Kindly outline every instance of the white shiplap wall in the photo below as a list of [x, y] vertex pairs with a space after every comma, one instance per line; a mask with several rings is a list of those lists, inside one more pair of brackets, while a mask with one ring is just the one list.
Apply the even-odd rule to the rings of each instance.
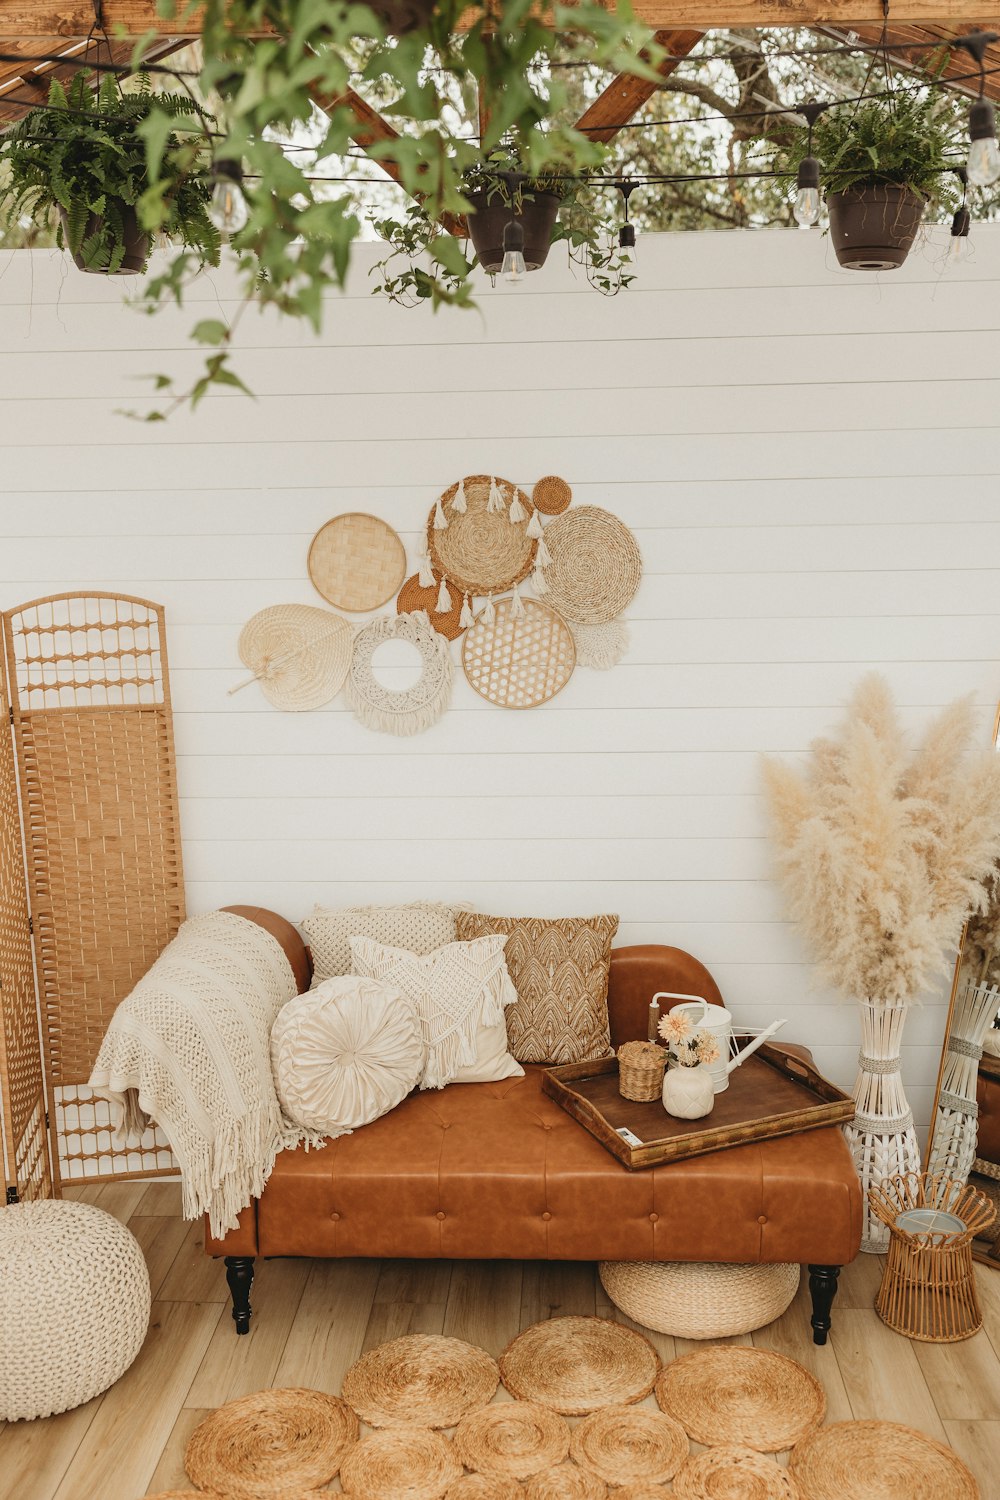
[[[194, 316], [235, 310], [225, 274], [202, 278], [198, 308], [148, 319], [121, 304], [122, 287], [78, 275], [49, 252], [0, 254], [0, 600], [4, 608], [52, 591], [98, 587], [149, 596], [167, 606], [190, 910], [243, 900], [271, 905], [295, 919], [312, 904], [450, 895], [508, 913], [621, 913], [620, 940], [676, 942], [710, 965], [737, 1017], [755, 1025], [788, 1013], [788, 1036], [811, 1043], [823, 1068], [849, 1086], [856, 1052], [856, 1018], [835, 993], [818, 987], [772, 883], [759, 794], [758, 752], [798, 753], [834, 720], [855, 679], [872, 664], [886, 672], [915, 732], [934, 708], [966, 691], [975, 694], [986, 740], [1000, 686], [1000, 458], [997, 446], [1000, 228], [976, 230], [974, 262], [945, 272], [940, 236], [898, 274], [877, 279], [838, 272], [820, 235], [773, 231], [643, 238], [639, 283], [616, 299], [603, 299], [569, 274], [559, 254], [522, 289], [484, 289], [481, 313], [402, 311], [370, 297], [363, 257], [351, 295], [331, 299], [322, 338], [267, 316], [243, 321], [238, 368], [259, 399], [225, 395], [153, 427], [117, 414], [145, 400], [140, 374], [197, 367], [184, 335]], [[494, 471], [528, 486], [545, 472], [566, 475], [578, 501], [607, 505], [636, 529], [646, 565], [626, 661], [609, 675], [580, 670], [556, 702], [533, 713], [505, 713], [482, 702], [458, 675], [452, 709], [430, 733], [400, 741], [361, 729], [341, 701], [312, 715], [280, 716], [252, 688], [231, 699], [237, 631], [252, 612], [276, 601], [318, 602], [304, 571], [310, 535], [337, 511], [370, 508], [400, 528], [413, 560], [423, 518], [440, 488], [473, 471]], [[904, 1071], [919, 1120], [929, 1116], [945, 984], [909, 1022]]]

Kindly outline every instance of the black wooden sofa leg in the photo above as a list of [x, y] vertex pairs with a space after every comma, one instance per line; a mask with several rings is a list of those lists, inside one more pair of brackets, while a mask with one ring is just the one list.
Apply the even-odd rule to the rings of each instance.
[[831, 1309], [838, 1287], [838, 1283], [841, 1267], [828, 1265], [809, 1265], [809, 1281], [812, 1303], [811, 1325], [813, 1329], [813, 1342], [817, 1345], [825, 1345], [831, 1325]]
[[250, 1294], [254, 1273], [254, 1257], [225, 1257], [226, 1275], [232, 1298], [232, 1316], [236, 1326], [236, 1332], [241, 1335], [249, 1332], [252, 1312], [250, 1300]]

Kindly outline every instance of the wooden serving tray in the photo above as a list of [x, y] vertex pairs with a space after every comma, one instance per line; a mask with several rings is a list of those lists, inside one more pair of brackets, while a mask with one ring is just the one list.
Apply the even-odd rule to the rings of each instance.
[[[851, 1120], [855, 1113], [854, 1101], [817, 1073], [809, 1062], [767, 1042], [730, 1075], [728, 1089], [716, 1096], [712, 1113], [701, 1119], [689, 1121], [668, 1116], [659, 1100], [648, 1103], [632, 1102], [618, 1094], [618, 1059], [612, 1058], [552, 1067], [544, 1076], [543, 1089], [630, 1170], [647, 1168], [755, 1141], [783, 1136]], [[632, 1132], [642, 1144], [631, 1144], [617, 1132], [621, 1126]]]

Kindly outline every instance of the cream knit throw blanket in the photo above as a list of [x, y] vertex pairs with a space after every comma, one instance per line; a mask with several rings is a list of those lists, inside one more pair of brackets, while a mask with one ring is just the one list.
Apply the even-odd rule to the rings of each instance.
[[207, 1212], [212, 1235], [219, 1238], [236, 1225], [240, 1211], [262, 1192], [279, 1149], [322, 1144], [322, 1137], [299, 1129], [282, 1115], [273, 1082], [269, 1048], [270, 1030], [280, 1008], [298, 992], [292, 970], [277, 940], [256, 924], [233, 913], [216, 912], [189, 919], [113, 1016], [90, 1079], [90, 1087], [110, 1101], [113, 1125], [119, 1140], [142, 1133], [152, 1121], [163, 1130], [177, 1158], [182, 1179], [184, 1217], [193, 1219]]

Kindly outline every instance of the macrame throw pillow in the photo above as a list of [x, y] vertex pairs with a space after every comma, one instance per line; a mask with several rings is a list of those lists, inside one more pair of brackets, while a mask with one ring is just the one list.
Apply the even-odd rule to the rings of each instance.
[[519, 999], [505, 1011], [510, 1053], [521, 1062], [563, 1064], [608, 1056], [611, 1050], [607, 1000], [611, 947], [620, 919], [615, 915], [547, 920], [535, 918], [506, 918], [462, 911], [455, 914], [459, 939], [471, 940], [492, 932], [506, 936], [505, 959]]
[[453, 942], [425, 955], [381, 944], [365, 937], [352, 937], [351, 948], [354, 970], [401, 991], [417, 1010], [427, 1056], [420, 1082], [421, 1089], [439, 1089], [452, 1082], [485, 1082], [523, 1075], [523, 1070], [508, 1052], [504, 1009], [518, 999], [504, 960], [504, 937], [488, 936], [469, 942]]
[[271, 1034], [271, 1057], [276, 1090], [286, 1114], [300, 1126], [336, 1138], [372, 1121], [397, 1106], [417, 1083], [423, 1069], [424, 1049], [419, 1022], [414, 1006], [396, 989], [367, 978], [350, 975], [326, 980], [321, 986], [288, 1002], [277, 1015]]
[[454, 907], [443, 903], [417, 902], [405, 905], [388, 907], [354, 907], [341, 910], [326, 909], [318, 905], [300, 924], [311, 950], [313, 966], [312, 989], [330, 977], [349, 974], [352, 968], [350, 942], [352, 936], [366, 936], [380, 942], [424, 955], [456, 939]]

